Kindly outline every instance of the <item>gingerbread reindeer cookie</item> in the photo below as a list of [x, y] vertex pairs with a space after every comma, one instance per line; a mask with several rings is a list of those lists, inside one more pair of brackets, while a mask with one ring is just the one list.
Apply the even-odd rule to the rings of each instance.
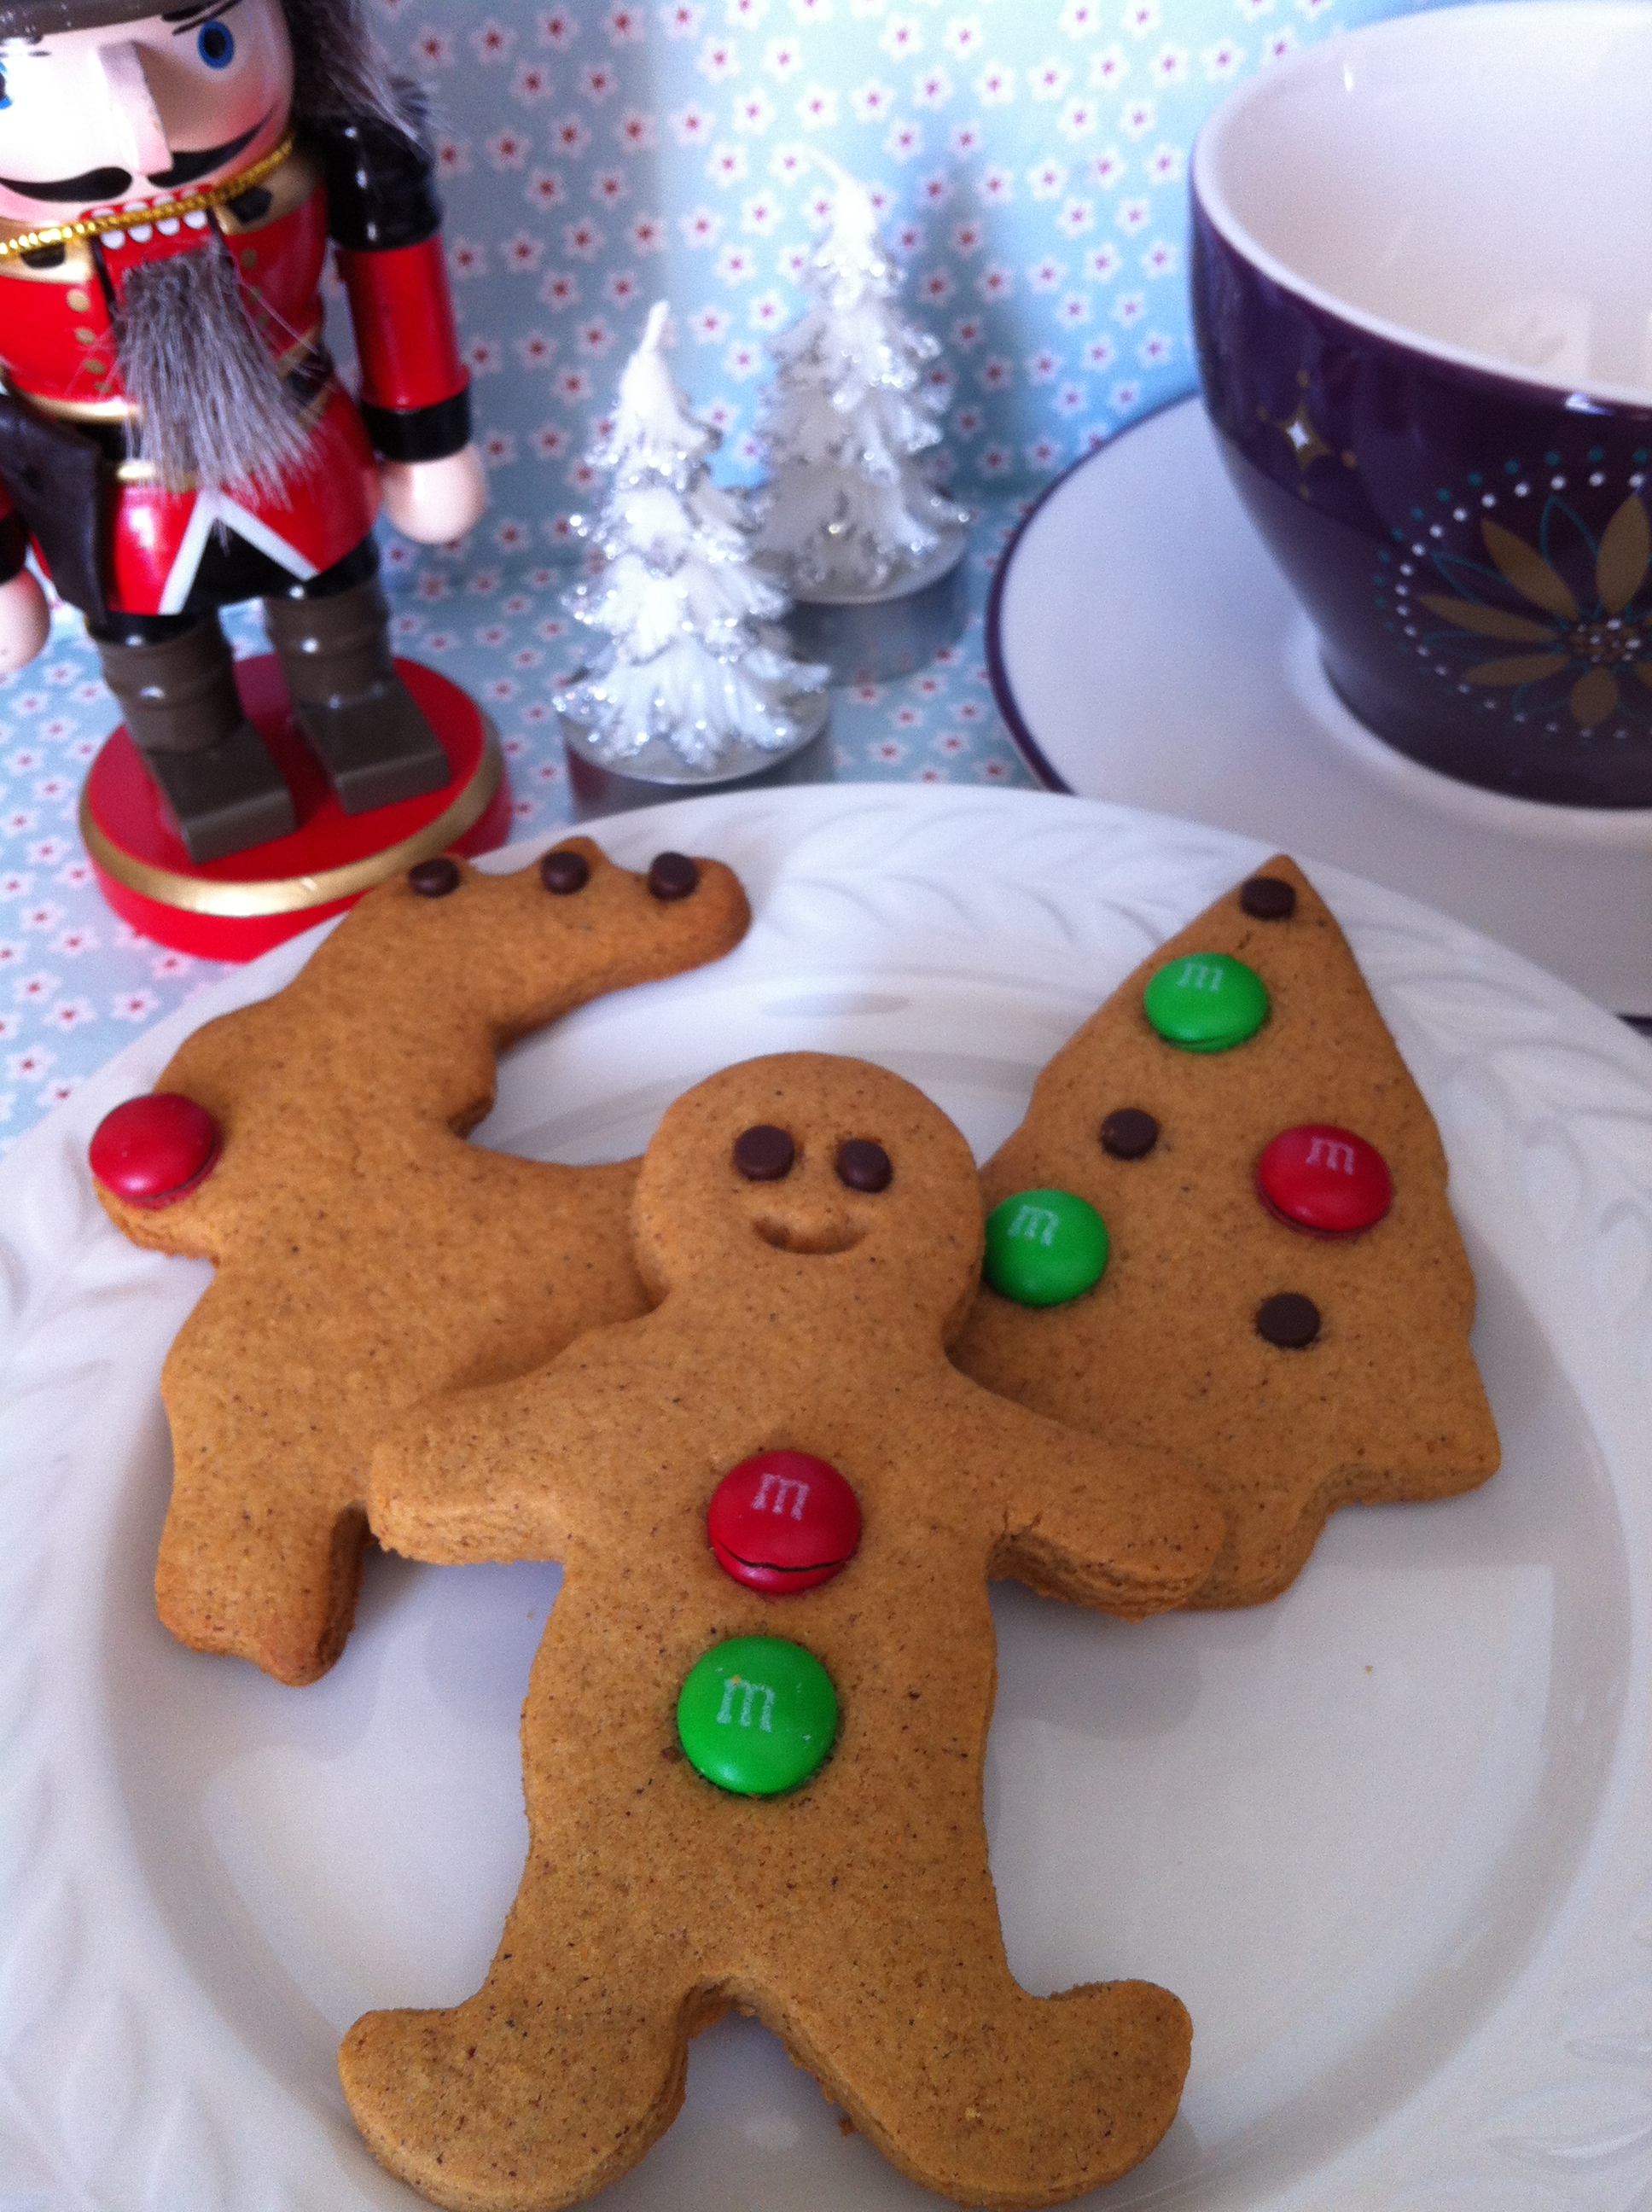
[[438, 2204], [477, 2212], [568, 2206], [626, 2172], [664, 2130], [683, 2099], [688, 2040], [733, 2003], [756, 2012], [887, 2157], [922, 2184], [969, 2204], [1015, 2207], [1060, 2203], [1122, 2172], [1151, 2149], [1174, 2116], [1189, 2054], [1189, 2022], [1177, 1999], [1145, 1982], [1110, 1982], [1035, 1999], [1008, 1972], [987, 1856], [981, 1777], [995, 1680], [989, 1575], [1130, 1616], [1176, 1604], [1203, 1579], [1220, 1542], [1220, 1515], [1172, 1461], [1089, 1440], [981, 1391], [949, 1365], [944, 1349], [976, 1290], [981, 1203], [968, 1146], [943, 1114], [900, 1079], [863, 1063], [800, 1054], [744, 1064], [704, 1082], [670, 1109], [644, 1159], [633, 1216], [641, 1269], [659, 1306], [646, 1318], [589, 1334], [541, 1373], [408, 1416], [374, 1455], [368, 1510], [383, 1542], [426, 1560], [560, 1559], [566, 1571], [533, 1671], [522, 1724], [530, 1847], [523, 1882], [483, 1989], [455, 2010], [370, 2014], [345, 2039], [340, 2068], [353, 2115], [381, 2162]]
[[1175, 1451], [1202, 1472], [1228, 1513], [1228, 1541], [1195, 1605], [1242, 1606], [1275, 1596], [1303, 1566], [1330, 1510], [1346, 1503], [1435, 1499], [1478, 1485], [1498, 1465], [1498, 1441], [1468, 1341], [1475, 1286], [1447, 1196], [1447, 1164], [1436, 1128], [1333, 916], [1298, 868], [1280, 857], [1202, 915], [1131, 975], [1042, 1073], [1025, 1119], [981, 1173], [989, 1219], [987, 1281], [955, 1355], [963, 1369], [994, 1392], [1099, 1436]]
[[491, 876], [446, 858], [424, 862], [365, 897], [281, 993], [207, 1024], [184, 1044], [152, 1095], [116, 1109], [94, 1136], [90, 1157], [100, 1200], [118, 1224], [141, 1245], [213, 1261], [218, 1273], [173, 1344], [161, 1380], [173, 1440], [173, 1486], [155, 1574], [159, 1613], [173, 1633], [197, 1650], [240, 1655], [292, 1685], [313, 1680], [337, 1658], [353, 1618], [367, 1530], [363, 1503], [372, 1442], [393, 1416], [429, 1394], [529, 1370], [589, 1327], [643, 1311], [647, 1301], [629, 1255], [626, 1219], [636, 1164], [577, 1169], [519, 1160], [463, 1141], [493, 1103], [495, 1053], [513, 1039], [604, 992], [679, 972], [729, 951], [750, 920], [738, 881], [720, 864], [661, 854], [645, 878], [610, 866], [589, 840], [572, 839], [517, 875]]

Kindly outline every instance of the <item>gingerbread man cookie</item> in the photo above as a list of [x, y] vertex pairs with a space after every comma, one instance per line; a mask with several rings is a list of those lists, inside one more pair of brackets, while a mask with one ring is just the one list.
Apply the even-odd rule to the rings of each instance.
[[1447, 1164], [1431, 1115], [1400, 1058], [1335, 920], [1297, 866], [1278, 857], [1143, 963], [1042, 1073], [1025, 1120], [981, 1172], [990, 1220], [987, 1282], [955, 1356], [987, 1389], [1098, 1436], [1173, 1450], [1201, 1471], [1228, 1514], [1228, 1540], [1195, 1605], [1237, 1607], [1272, 1598], [1295, 1577], [1331, 1510], [1347, 1503], [1435, 1499], [1478, 1485], [1498, 1466], [1498, 1440], [1468, 1341], [1474, 1283], [1447, 1197]]
[[646, 1310], [626, 1236], [635, 1162], [585, 1169], [543, 1164], [485, 1151], [463, 1141], [493, 1103], [495, 1053], [514, 1038], [601, 993], [676, 973], [723, 954], [744, 934], [750, 914], [738, 880], [720, 864], [662, 854], [645, 878], [616, 867], [581, 837], [515, 875], [492, 876], [447, 858], [425, 862], [364, 897], [282, 992], [205, 1025], [183, 1045], [152, 1095], [116, 1109], [93, 1139], [92, 1167], [106, 1210], [137, 1243], [214, 1261], [218, 1273], [174, 1342], [161, 1379], [173, 1439], [173, 1484], [155, 1577], [161, 1620], [187, 1645], [244, 1656], [288, 1684], [313, 1680], [337, 1657], [352, 1621], [367, 1531], [363, 1502], [371, 1445], [392, 1417], [429, 1394], [531, 1370], [586, 1328]]
[[949, 1364], [944, 1347], [975, 1296], [981, 1246], [981, 1198], [968, 1146], [940, 1111], [900, 1079], [863, 1063], [802, 1054], [745, 1063], [704, 1082], [670, 1109], [645, 1158], [633, 1216], [640, 1265], [657, 1310], [585, 1337], [543, 1372], [410, 1415], [374, 1455], [368, 1509], [381, 1541], [429, 1560], [559, 1559], [566, 1572], [531, 1680], [522, 1729], [531, 1842], [524, 1880], [483, 1989], [455, 2010], [370, 2014], [346, 2038], [340, 2064], [350, 2109], [380, 2160], [436, 2203], [475, 2212], [568, 2206], [626, 2172], [665, 2128], [683, 2099], [688, 2040], [733, 2002], [760, 2014], [883, 2153], [915, 2180], [966, 2203], [1015, 2208], [1060, 2203], [1125, 2172], [1156, 2144], [1176, 2110], [1191, 2036], [1180, 2002], [1148, 1983], [1115, 1981], [1035, 1999], [1008, 1972], [987, 1860], [981, 1779], [995, 1680], [989, 1575], [1133, 1617], [1180, 1602], [1205, 1577], [1221, 1540], [1220, 1516], [1180, 1468], [1160, 1455], [1097, 1443], [982, 1392]]

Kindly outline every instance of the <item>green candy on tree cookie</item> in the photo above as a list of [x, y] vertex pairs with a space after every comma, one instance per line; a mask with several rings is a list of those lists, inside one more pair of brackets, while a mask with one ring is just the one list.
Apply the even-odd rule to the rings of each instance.
[[794, 1787], [813, 1773], [833, 1747], [839, 1711], [833, 1682], [820, 1662], [799, 1644], [774, 1638], [736, 1638], [712, 1647], [690, 1670], [679, 1695], [677, 1715], [679, 1739], [689, 1760], [704, 1778], [725, 1790], [743, 1795], [774, 1795]]
[[1066, 1303], [1093, 1287], [1104, 1272], [1110, 1249], [1108, 1231], [1100, 1214], [1084, 1199], [1053, 1188], [1034, 1188], [1014, 1194], [993, 1210], [986, 1224], [985, 1278], [993, 1289], [1018, 1303], [1036, 1307]]
[[1254, 1035], [1269, 1016], [1269, 997], [1260, 976], [1245, 963], [1229, 955], [1199, 952], [1175, 958], [1155, 972], [1144, 994], [1144, 1010], [1151, 1026], [1168, 1043], [1190, 1052], [1218, 1052], [1241, 1044]]

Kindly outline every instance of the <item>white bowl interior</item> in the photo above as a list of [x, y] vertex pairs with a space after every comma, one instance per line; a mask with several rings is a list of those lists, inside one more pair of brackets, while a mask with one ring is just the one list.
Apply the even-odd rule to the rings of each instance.
[[1635, 0], [1504, 0], [1395, 19], [1321, 44], [1254, 80], [1216, 112], [1195, 149], [1194, 189], [1218, 229], [1267, 273], [1357, 323], [1438, 355], [1565, 391], [1652, 406], [1652, 8]]

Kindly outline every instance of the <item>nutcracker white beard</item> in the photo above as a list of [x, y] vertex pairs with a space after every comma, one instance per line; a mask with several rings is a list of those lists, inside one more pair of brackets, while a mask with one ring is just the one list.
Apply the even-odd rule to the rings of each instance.
[[[233, 261], [210, 231], [198, 249], [133, 270], [126, 280], [117, 338], [125, 392], [137, 410], [137, 457], [152, 465], [167, 489], [199, 488], [276, 497], [303, 461], [308, 442], [301, 409], [285, 387], [269, 349], [248, 321]], [[391, 76], [359, 0], [282, 0], [295, 55], [294, 121], [372, 118], [417, 137], [424, 118], [418, 88]]]
[[301, 410], [284, 386], [271, 353], [248, 321], [234, 263], [216, 234], [207, 233], [201, 247], [130, 272], [117, 332], [118, 365], [126, 396], [137, 409], [137, 458], [151, 464], [167, 489], [207, 489], [276, 497], [304, 458], [307, 441]]

